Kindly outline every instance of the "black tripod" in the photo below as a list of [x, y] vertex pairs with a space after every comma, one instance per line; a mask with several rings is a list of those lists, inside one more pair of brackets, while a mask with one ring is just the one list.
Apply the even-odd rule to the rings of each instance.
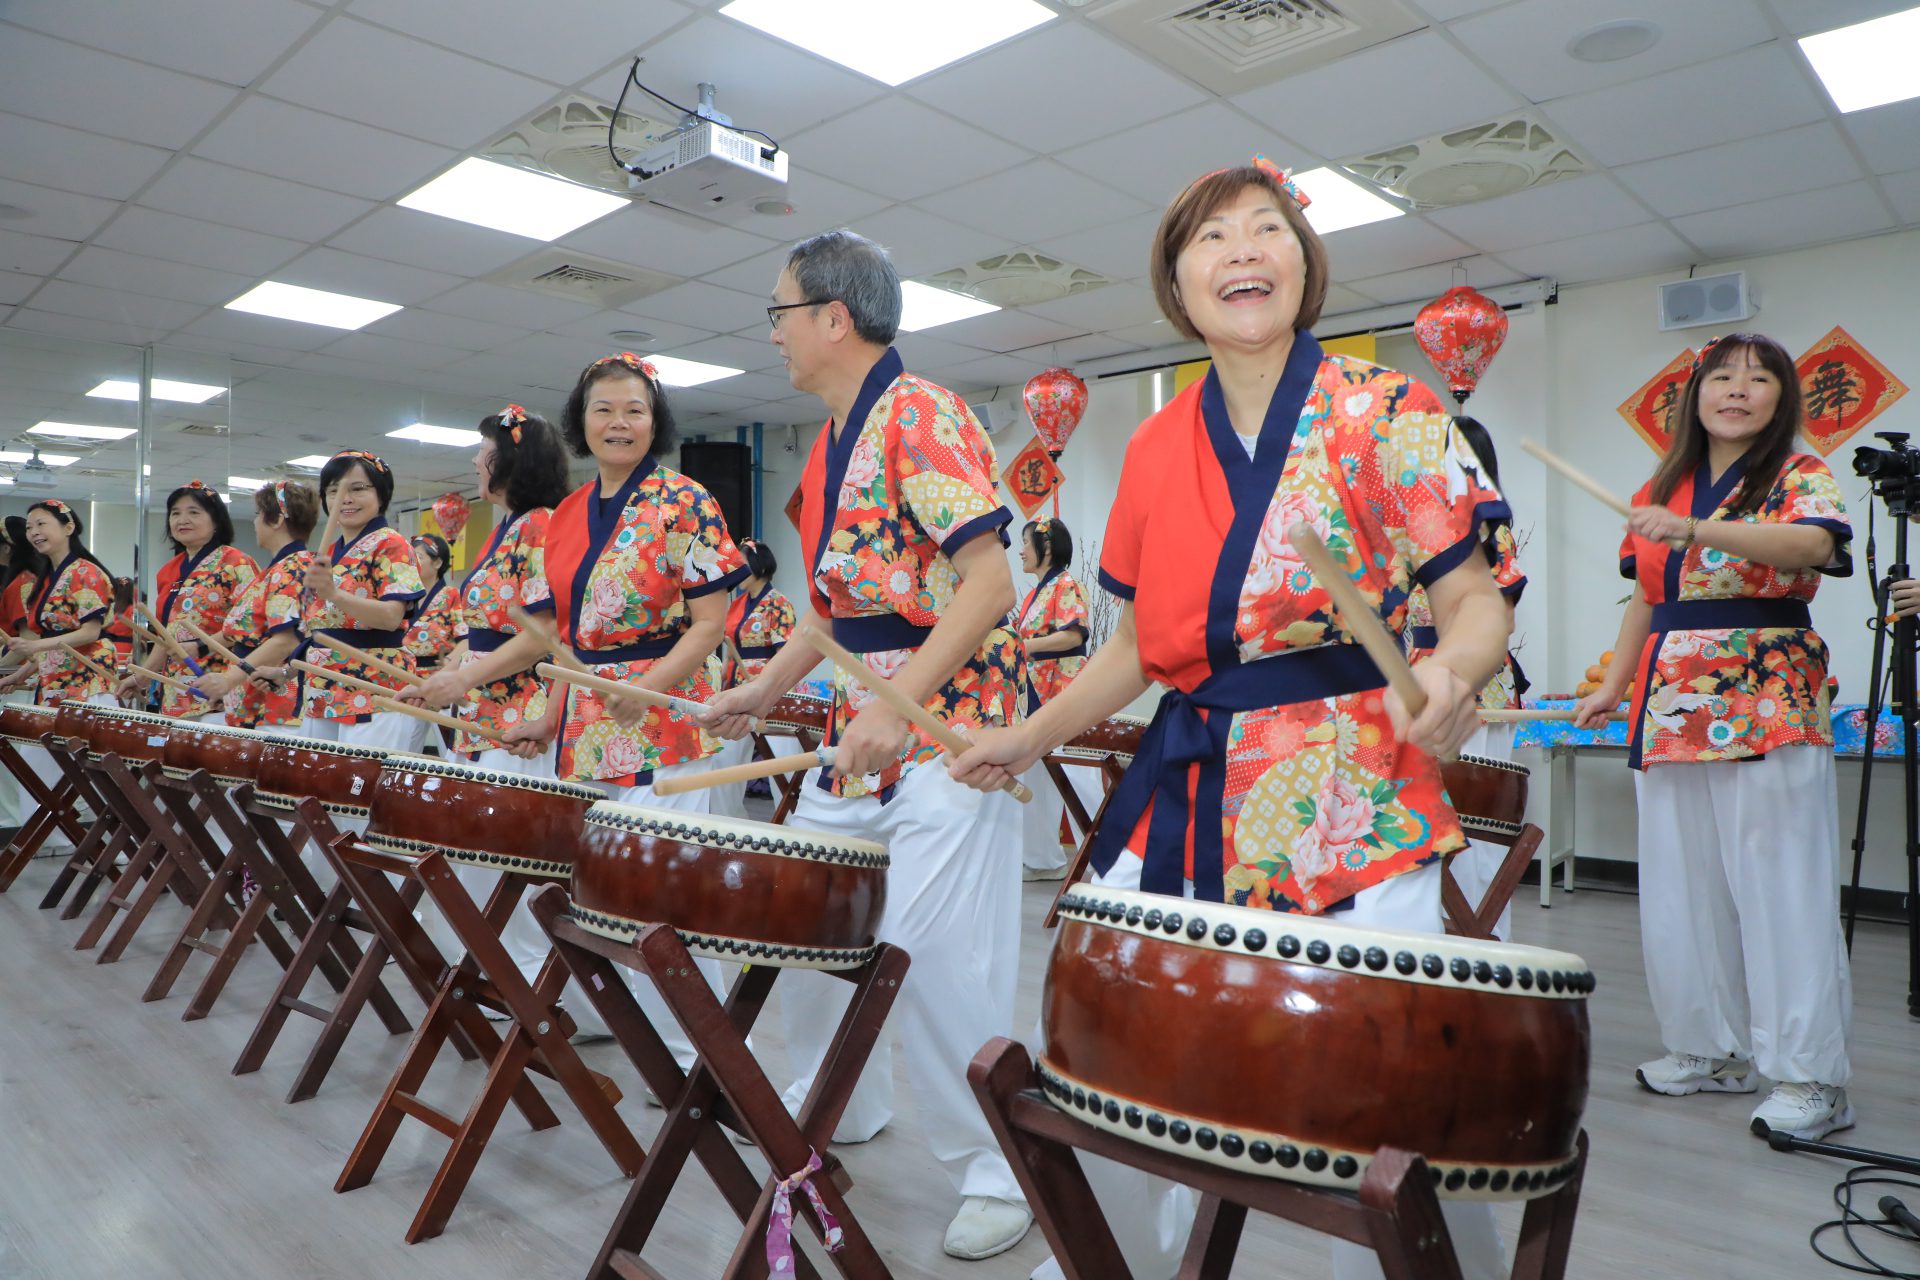
[[[1901, 717], [1903, 735], [1902, 769], [1905, 855], [1908, 873], [1907, 911], [1909, 934], [1908, 1010], [1911, 1017], [1920, 1018], [1920, 749], [1920, 726], [1917, 722], [1916, 654], [1920, 651], [1920, 625], [1912, 615], [1890, 622], [1892, 585], [1911, 576], [1908, 558], [1908, 521], [1920, 508], [1920, 477], [1908, 463], [1920, 463], [1920, 458], [1906, 447], [1906, 433], [1875, 433], [1891, 442], [1892, 450], [1860, 449], [1855, 456], [1855, 471], [1871, 479], [1873, 495], [1883, 501], [1894, 522], [1895, 562], [1885, 577], [1875, 579], [1874, 643], [1870, 669], [1874, 674], [1865, 716], [1862, 773], [1852, 850], [1853, 862], [1845, 920], [1846, 945], [1850, 953], [1859, 901], [1877, 728], [1883, 705], [1886, 679], [1891, 677], [1891, 710]], [[1867, 551], [1869, 571], [1877, 574], [1873, 536], [1870, 530]], [[1892, 637], [1892, 658], [1888, 660], [1889, 631]]]

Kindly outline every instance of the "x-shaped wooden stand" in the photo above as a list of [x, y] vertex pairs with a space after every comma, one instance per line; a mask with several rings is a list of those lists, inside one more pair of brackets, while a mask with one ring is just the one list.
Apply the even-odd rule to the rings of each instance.
[[0, 892], [5, 892], [36, 855], [46, 840], [57, 830], [76, 846], [82, 843], [89, 829], [80, 823], [74, 809], [78, 794], [70, 780], [63, 776], [50, 788], [20, 754], [13, 740], [0, 737], [0, 763], [16, 781], [25, 795], [35, 803], [35, 809], [0, 855]]
[[[1195, 1189], [1203, 1197], [1176, 1280], [1228, 1280], [1249, 1209], [1269, 1214], [1375, 1249], [1386, 1280], [1460, 1280], [1461, 1273], [1426, 1163], [1416, 1154], [1383, 1147], [1373, 1156], [1356, 1194], [1242, 1173], [1140, 1144], [1083, 1122], [1043, 1097], [1038, 1076], [1024, 1046], [998, 1037], [983, 1047], [969, 1068], [969, 1080], [1067, 1280], [1133, 1280], [1074, 1151], [1088, 1152]], [[1559, 1280], [1565, 1272], [1587, 1152], [1585, 1133], [1579, 1137], [1574, 1173], [1558, 1190], [1527, 1203], [1512, 1275], [1514, 1280]]]
[[[586, 931], [570, 918], [568, 894], [556, 884], [534, 896], [532, 910], [613, 1035], [668, 1112], [648, 1158], [588, 1272], [589, 1280], [664, 1280], [664, 1274], [640, 1256], [690, 1155], [701, 1163], [742, 1224], [742, 1233], [722, 1274], [725, 1280], [760, 1280], [768, 1275], [765, 1240], [777, 1183], [755, 1179], [722, 1126], [747, 1136], [781, 1176], [803, 1170], [817, 1152], [823, 1167], [810, 1179], [842, 1231], [842, 1248], [828, 1256], [847, 1280], [883, 1280], [891, 1274], [844, 1199], [851, 1180], [826, 1147], [880, 1034], [910, 963], [906, 952], [885, 943], [858, 969], [831, 971], [856, 988], [799, 1116], [790, 1116], [746, 1042], [781, 969], [758, 961], [747, 966], [722, 1005], [699, 973], [683, 941], [668, 924], [645, 925], [631, 944]], [[690, 1073], [683, 1072], [613, 966], [637, 969], [653, 982], [700, 1055]], [[791, 1203], [821, 1239], [823, 1228], [803, 1195], [795, 1191]], [[819, 1274], [796, 1248], [794, 1275], [815, 1280]]]

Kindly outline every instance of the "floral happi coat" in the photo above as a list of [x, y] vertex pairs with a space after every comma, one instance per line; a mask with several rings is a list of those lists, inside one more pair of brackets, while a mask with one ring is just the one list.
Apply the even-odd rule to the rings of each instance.
[[729, 687], [757, 678], [790, 637], [797, 623], [797, 614], [791, 601], [770, 583], [752, 597], [742, 590], [730, 600], [724, 631], [731, 647], [726, 682]]
[[[305, 573], [311, 557], [304, 542], [294, 540], [282, 546], [259, 575], [244, 590], [227, 617], [223, 642], [245, 660], [271, 636], [299, 629]], [[227, 693], [223, 707], [229, 724], [250, 728], [295, 725], [299, 723], [300, 709], [295, 682], [290, 681], [274, 694], [263, 694], [249, 679]]]
[[[28, 617], [33, 631], [43, 638], [72, 633], [90, 621], [106, 621], [112, 596], [111, 581], [99, 566], [72, 553], [48, 576], [47, 589], [35, 592]], [[36, 655], [39, 704], [46, 705], [112, 693], [110, 681], [64, 648], [55, 648]], [[109, 672], [115, 669], [117, 659], [111, 641], [101, 638], [79, 650]]]
[[[517, 608], [538, 610], [549, 603], [548, 584], [540, 569], [541, 554], [552, 513], [548, 508], [538, 508], [509, 517], [497, 525], [471, 571], [464, 578], [458, 590], [457, 633], [467, 646], [463, 665], [478, 661], [519, 632], [508, 611]], [[480, 686], [456, 712], [460, 717], [501, 733], [523, 723], [540, 721], [549, 713], [548, 683], [529, 668]], [[457, 734], [455, 749], [470, 756], [496, 746], [493, 741], [462, 730]]]
[[1033, 654], [1027, 655], [1032, 694], [1029, 712], [1061, 693], [1086, 664], [1088, 603], [1081, 585], [1065, 570], [1050, 571], [1022, 602], [1016, 614], [1016, 630], [1023, 640], [1040, 638], [1071, 630], [1079, 635], [1078, 651]]
[[[1518, 561], [1517, 546], [1510, 522], [1499, 522], [1488, 529], [1484, 549], [1497, 584], [1509, 604], [1517, 604], [1527, 584], [1527, 578]], [[1433, 621], [1430, 604], [1425, 589], [1417, 586], [1409, 598], [1406, 637], [1409, 663], [1417, 663], [1429, 657], [1438, 644], [1438, 634]], [[1477, 706], [1483, 710], [1514, 710], [1520, 708], [1523, 689], [1520, 685], [1518, 666], [1512, 654], [1508, 653], [1499, 671], [1477, 694]]]
[[[361, 598], [410, 603], [425, 593], [407, 538], [388, 524], [384, 517], [375, 517], [350, 544], [340, 536], [328, 550], [332, 579], [342, 592]], [[390, 629], [371, 628], [349, 617], [340, 607], [303, 592], [302, 627], [309, 638], [328, 631], [370, 655], [412, 671], [413, 658], [404, 647], [406, 626]], [[363, 724], [377, 712], [368, 692], [311, 675], [304, 682], [303, 717]], [[397, 678], [317, 643], [307, 649], [306, 662], [396, 690], [404, 686]]]
[[[226, 661], [211, 652], [181, 623], [184, 618], [225, 644], [224, 628], [236, 602], [260, 572], [252, 557], [229, 544], [209, 545], [191, 557], [180, 553], [163, 565], [156, 576], [157, 620], [203, 671], [225, 670]], [[171, 716], [192, 715], [208, 710], [208, 702], [186, 688], [198, 677], [195, 671], [170, 651], [162, 673], [182, 683], [165, 685], [160, 713]]]
[[457, 591], [449, 590], [444, 578], [425, 593], [409, 621], [404, 646], [414, 657], [417, 668], [429, 670], [436, 666], [454, 649], [458, 642], [459, 604]]

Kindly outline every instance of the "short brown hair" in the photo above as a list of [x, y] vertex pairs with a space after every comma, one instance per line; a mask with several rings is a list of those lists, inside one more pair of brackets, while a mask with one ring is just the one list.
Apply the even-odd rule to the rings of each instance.
[[1306, 270], [1300, 305], [1294, 324], [1295, 332], [1305, 331], [1318, 322], [1329, 283], [1329, 259], [1323, 242], [1308, 222], [1303, 210], [1277, 177], [1261, 168], [1250, 165], [1219, 170], [1194, 181], [1169, 205], [1160, 222], [1152, 244], [1149, 273], [1156, 300], [1166, 318], [1185, 338], [1200, 339], [1175, 288], [1175, 265], [1180, 254], [1197, 233], [1201, 223], [1240, 195], [1247, 187], [1259, 187], [1269, 192], [1301, 248]]
[[290, 535], [296, 540], [304, 542], [311, 536], [319, 513], [319, 497], [313, 489], [299, 483], [280, 481], [265, 484], [254, 494], [255, 508], [271, 522], [284, 522]]

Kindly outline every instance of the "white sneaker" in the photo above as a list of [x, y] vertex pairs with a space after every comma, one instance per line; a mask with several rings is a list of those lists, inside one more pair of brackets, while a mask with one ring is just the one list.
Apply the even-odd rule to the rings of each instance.
[[1853, 1127], [1854, 1117], [1845, 1088], [1813, 1082], [1777, 1083], [1765, 1101], [1751, 1114], [1751, 1132], [1762, 1139], [1776, 1131], [1805, 1140], [1816, 1140], [1834, 1131]]
[[979, 1260], [995, 1256], [1012, 1248], [1020, 1242], [1032, 1224], [1033, 1217], [1025, 1205], [995, 1198], [967, 1196], [960, 1210], [949, 1226], [944, 1240], [944, 1251], [950, 1256], [967, 1260]]
[[1038, 868], [1029, 866], [1023, 866], [1022, 876], [1024, 881], [1028, 882], [1045, 881], [1058, 881], [1064, 879], [1069, 868], [1068, 864], [1063, 863], [1055, 867]]
[[1670, 1052], [1662, 1058], [1641, 1064], [1636, 1070], [1636, 1078], [1649, 1091], [1669, 1096], [1685, 1096], [1700, 1092], [1751, 1093], [1758, 1086], [1751, 1076], [1752, 1063], [1740, 1058], [1710, 1058], [1691, 1054]]

